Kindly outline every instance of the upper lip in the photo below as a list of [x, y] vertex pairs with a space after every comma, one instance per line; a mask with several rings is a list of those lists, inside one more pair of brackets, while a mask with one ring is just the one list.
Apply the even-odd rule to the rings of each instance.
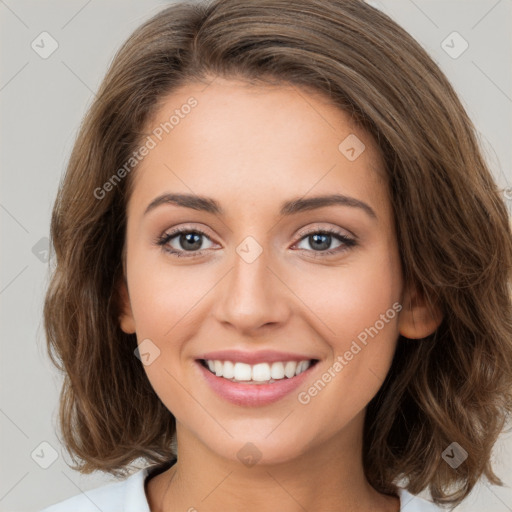
[[300, 361], [317, 359], [308, 355], [294, 353], [269, 350], [256, 351], [226, 350], [220, 350], [202, 354], [198, 359], [240, 362], [252, 365], [260, 363], [285, 362], [288, 361]]

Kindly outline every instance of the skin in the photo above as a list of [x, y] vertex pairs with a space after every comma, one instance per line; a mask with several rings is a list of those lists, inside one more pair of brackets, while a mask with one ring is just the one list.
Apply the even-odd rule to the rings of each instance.
[[[404, 288], [392, 211], [380, 153], [370, 135], [352, 124], [349, 117], [316, 93], [289, 86], [256, 86], [217, 77], [210, 85], [192, 84], [171, 93], [151, 123], [152, 128], [164, 121], [192, 95], [199, 103], [144, 159], [136, 170], [133, 192], [127, 207], [125, 282], [121, 290], [124, 306], [119, 323], [126, 333], [136, 333], [139, 344], [148, 337], [161, 353], [145, 370], [152, 387], [177, 420], [178, 462], [171, 468], [146, 482], [146, 492], [152, 512], [239, 510], [251, 511], [399, 511], [399, 498], [378, 493], [366, 480], [362, 464], [362, 434], [366, 406], [381, 386], [390, 367], [399, 333], [411, 339], [424, 337], [435, 330], [442, 318], [429, 313], [417, 292]], [[257, 407], [236, 406], [215, 394], [200, 376], [195, 359], [203, 352], [224, 349], [258, 350], [269, 349], [314, 355], [319, 361], [304, 386], [273, 404]], [[371, 326], [396, 302], [404, 307], [306, 406], [298, 402], [297, 393], [308, 389], [348, 349], [359, 333]], [[376, 220], [359, 207], [332, 205], [280, 218], [279, 210], [284, 200], [334, 193], [344, 194], [365, 202], [375, 211]], [[204, 229], [201, 257], [179, 258], [163, 251], [154, 239], [178, 226]], [[170, 204], [161, 205], [144, 216], [146, 205], [163, 192], [190, 193], [212, 197], [227, 211], [224, 216]], [[357, 245], [327, 257], [302, 232], [330, 228], [357, 240]], [[355, 161], [349, 161], [337, 147], [350, 134], [355, 134], [367, 147]], [[256, 260], [248, 264], [235, 250], [247, 236], [253, 236], [263, 251]], [[241, 463], [236, 453], [249, 441], [262, 453], [259, 462], [250, 468]], [[167, 244], [186, 253], [178, 236]], [[341, 247], [334, 236], [326, 249]]]

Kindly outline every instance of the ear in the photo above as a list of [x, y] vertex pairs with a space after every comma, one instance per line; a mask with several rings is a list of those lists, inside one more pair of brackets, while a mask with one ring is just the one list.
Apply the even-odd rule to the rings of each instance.
[[118, 287], [119, 307], [120, 312], [119, 317], [120, 326], [123, 331], [127, 334], [132, 334], [136, 332], [135, 326], [135, 322], [132, 311], [127, 286], [125, 279], [121, 279]]
[[443, 317], [439, 307], [435, 306], [429, 306], [423, 296], [415, 286], [410, 286], [406, 290], [402, 304], [403, 307], [400, 313], [398, 325], [400, 335], [406, 338], [413, 339], [419, 339], [427, 337], [431, 334], [438, 328], [442, 321]]

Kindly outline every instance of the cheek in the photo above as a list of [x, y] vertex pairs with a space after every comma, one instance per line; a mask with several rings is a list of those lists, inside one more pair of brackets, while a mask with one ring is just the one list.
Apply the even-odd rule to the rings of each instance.
[[165, 406], [171, 411], [179, 411], [186, 407], [187, 396], [178, 383], [183, 381], [188, 369], [182, 367], [181, 358], [185, 341], [193, 336], [194, 306], [205, 292], [199, 283], [185, 278], [183, 272], [161, 264], [145, 264], [139, 269], [145, 269], [132, 275], [133, 292], [132, 309], [137, 328], [136, 332], [140, 353], [144, 354], [144, 348], [151, 354], [149, 364], [142, 359], [144, 370], [153, 389]]
[[361, 332], [370, 327], [400, 299], [401, 291], [401, 272], [397, 254], [387, 245], [383, 245], [382, 250], [362, 252], [338, 267], [310, 267], [308, 270], [289, 277], [294, 289], [307, 308], [313, 313], [310, 317], [335, 351], [342, 350], [351, 339], [355, 339]]
[[[339, 420], [346, 420], [358, 410], [362, 409], [377, 392], [389, 371], [398, 337], [398, 317], [401, 306], [399, 302], [401, 293], [401, 271], [397, 252], [393, 252], [393, 247], [383, 245], [382, 250], [373, 252], [369, 251], [345, 266], [334, 269], [320, 269], [300, 280], [303, 287], [298, 293], [313, 313], [309, 318], [331, 349], [332, 354], [326, 364], [326, 370], [330, 369], [330, 375], [325, 375], [326, 389], [316, 404], [324, 403], [326, 407], [333, 403], [343, 404], [346, 408]], [[317, 395], [324, 384], [320, 383], [316, 389], [311, 389], [312, 397]]]
[[170, 261], [166, 255], [159, 255], [157, 250], [133, 258], [133, 265], [130, 281], [131, 301], [133, 314], [137, 325], [137, 335], [144, 338], [153, 336], [158, 340], [171, 339], [174, 332], [183, 330], [190, 318], [194, 316], [194, 308], [208, 293], [214, 285], [216, 276], [205, 266], [181, 266]]
[[186, 403], [186, 396], [180, 392], [180, 386], [176, 381], [181, 382], [189, 369], [182, 366], [184, 362], [193, 364], [182, 356], [188, 345], [186, 341], [194, 338], [200, 323], [197, 319], [198, 311], [203, 310], [207, 295], [215, 285], [216, 277], [207, 266], [185, 267], [170, 263], [164, 255], [155, 256], [156, 251], [144, 253], [133, 251], [129, 273], [131, 305], [136, 324], [136, 332], [140, 353], [145, 346], [151, 354], [151, 364], [144, 364], [144, 369], [153, 388], [164, 404], [170, 409], [177, 409]]

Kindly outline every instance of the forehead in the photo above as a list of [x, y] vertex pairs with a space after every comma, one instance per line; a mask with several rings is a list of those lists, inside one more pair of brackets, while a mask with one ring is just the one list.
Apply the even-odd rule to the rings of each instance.
[[219, 202], [232, 203], [235, 196], [241, 202], [262, 204], [262, 200], [279, 199], [279, 205], [289, 196], [338, 192], [372, 200], [385, 206], [387, 191], [380, 152], [371, 136], [353, 123], [347, 114], [334, 106], [320, 94], [290, 85], [274, 86], [251, 85], [240, 81], [217, 78], [210, 84], [196, 83], [181, 87], [161, 100], [160, 107], [146, 127], [146, 135], [156, 143], [133, 172], [133, 209], [140, 209], [156, 195], [165, 192], [178, 191], [218, 197]]

